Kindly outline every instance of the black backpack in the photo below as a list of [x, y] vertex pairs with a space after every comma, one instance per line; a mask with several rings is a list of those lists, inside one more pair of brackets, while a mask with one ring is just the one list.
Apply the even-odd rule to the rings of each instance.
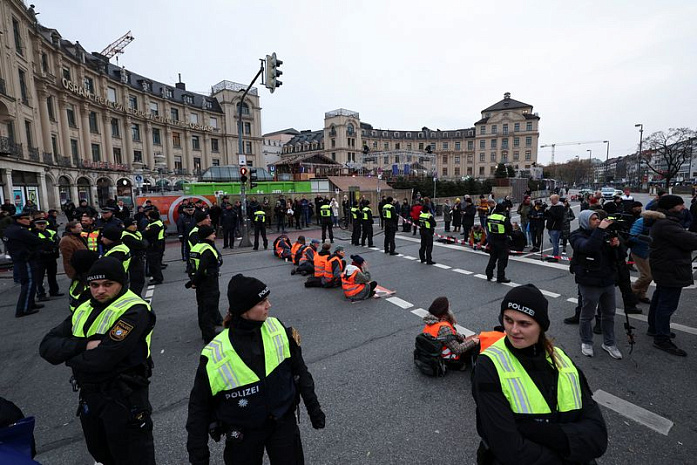
[[417, 334], [415, 341], [414, 360], [415, 365], [423, 374], [434, 377], [440, 377], [446, 375], [446, 366], [445, 362], [441, 356], [444, 341], [440, 338], [436, 338], [426, 333]]

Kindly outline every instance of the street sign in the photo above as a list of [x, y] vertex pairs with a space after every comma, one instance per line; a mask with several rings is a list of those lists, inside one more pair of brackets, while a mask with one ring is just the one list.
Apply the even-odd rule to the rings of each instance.
[[248, 168], [246, 167], [240, 167], [240, 176], [246, 176], [248, 172]]
[[275, 172], [275, 165], [270, 165], [269, 167], [269, 171], [272, 173]]
[[135, 181], [139, 183], [142, 183], [143, 181], [143, 176], [139, 174], [135, 176]]

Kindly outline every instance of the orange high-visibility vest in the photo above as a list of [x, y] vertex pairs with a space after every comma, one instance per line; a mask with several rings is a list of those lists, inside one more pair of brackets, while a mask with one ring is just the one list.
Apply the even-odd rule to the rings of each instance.
[[487, 332], [482, 332], [478, 335], [480, 342], [480, 354], [490, 346], [505, 336], [505, 333], [497, 331], [485, 331]]
[[81, 232], [81, 237], [85, 238], [87, 242], [87, 246], [90, 251], [96, 252], [98, 249], [98, 244], [99, 230], [96, 230], [89, 233], [85, 231]]
[[318, 252], [314, 257], [313, 264], [314, 262], [314, 277], [321, 278], [325, 276], [325, 268], [326, 262], [330, 255], [320, 255]]
[[[440, 322], [430, 325], [425, 325], [423, 329], [423, 333], [429, 334], [435, 338], [439, 338], [439, 332], [441, 327], [445, 326], [449, 328], [453, 334], [457, 334], [456, 330], [452, 324], [446, 321], [438, 321]], [[443, 345], [441, 352], [441, 357], [445, 359], [452, 360], [458, 360], [460, 356], [453, 353], [447, 346]]]
[[307, 261], [312, 261], [313, 265], [314, 263], [315, 250], [310, 246], [307, 246], [302, 252], [299, 260], [299, 264], [301, 264]]
[[296, 261], [296, 257], [301, 246], [306, 245], [299, 242], [295, 242], [291, 247], [291, 259], [296, 265], [298, 264]]
[[343, 262], [340, 256], [333, 255], [330, 259], [326, 261], [325, 265], [324, 278], [327, 280], [334, 280], [333, 269], [333, 263], [338, 262], [340, 272], [343, 271]]
[[275, 253], [277, 257], [282, 258], [283, 258], [284, 250], [286, 250], [289, 245], [287, 241], [282, 239], [281, 240], [277, 240], [275, 248]]
[[366, 285], [365, 283], [356, 283], [355, 279], [357, 274], [359, 270], [357, 270], [348, 277], [346, 272], [342, 273], [342, 289], [344, 293], [346, 298], [351, 298], [355, 296], [363, 291]]

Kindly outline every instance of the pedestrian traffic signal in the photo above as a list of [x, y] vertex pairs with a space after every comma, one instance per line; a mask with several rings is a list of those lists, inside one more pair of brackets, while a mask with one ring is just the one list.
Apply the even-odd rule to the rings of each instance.
[[240, 181], [243, 185], [244, 184], [247, 182], [247, 176], [243, 175], [241, 176], [240, 177]]
[[251, 168], [249, 169], [250, 177], [250, 188], [254, 188], [258, 186], [257, 182], [255, 181], [258, 181], [257, 170], [256, 168]]
[[272, 94], [276, 88], [282, 85], [282, 82], [278, 78], [283, 74], [281, 70], [278, 69], [283, 62], [277, 59], [275, 51], [272, 55], [266, 55], [266, 66], [265, 70], [266, 74], [265, 85]]

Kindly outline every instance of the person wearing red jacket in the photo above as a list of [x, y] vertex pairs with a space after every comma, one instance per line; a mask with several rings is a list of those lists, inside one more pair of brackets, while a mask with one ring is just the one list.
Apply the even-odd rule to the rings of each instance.
[[416, 235], [419, 223], [419, 218], [422, 211], [422, 206], [420, 200], [416, 200], [414, 204], [413, 204], [411, 208], [410, 215], [412, 223], [412, 235]]

